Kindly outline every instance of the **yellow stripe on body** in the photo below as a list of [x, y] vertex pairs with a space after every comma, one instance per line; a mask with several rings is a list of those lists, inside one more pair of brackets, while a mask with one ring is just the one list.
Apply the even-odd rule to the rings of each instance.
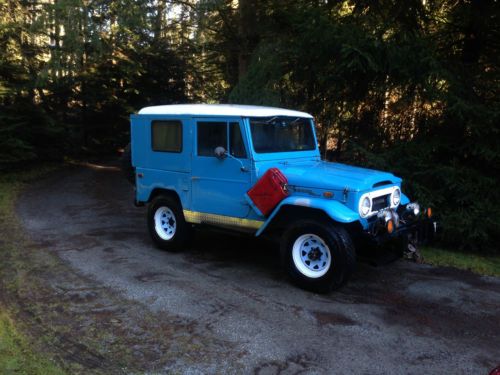
[[220, 225], [240, 227], [248, 228], [253, 229], [259, 229], [264, 223], [264, 221], [254, 220], [227, 216], [197, 212], [187, 210], [183, 210], [184, 216], [186, 221], [191, 223], [202, 224], [202, 223]]

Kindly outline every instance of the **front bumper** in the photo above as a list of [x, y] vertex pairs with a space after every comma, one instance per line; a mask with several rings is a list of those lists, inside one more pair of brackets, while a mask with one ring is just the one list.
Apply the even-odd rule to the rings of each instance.
[[432, 216], [428, 217], [425, 209], [423, 214], [415, 215], [408, 215], [404, 207], [400, 207], [397, 211], [393, 209], [387, 210], [387, 217], [391, 217], [393, 227], [391, 231], [388, 227], [388, 221], [383, 217], [378, 217], [370, 223], [369, 229], [363, 232], [365, 239], [372, 243], [379, 245], [398, 239], [409, 240], [414, 243], [420, 245], [429, 243], [433, 241], [438, 230], [438, 221]]

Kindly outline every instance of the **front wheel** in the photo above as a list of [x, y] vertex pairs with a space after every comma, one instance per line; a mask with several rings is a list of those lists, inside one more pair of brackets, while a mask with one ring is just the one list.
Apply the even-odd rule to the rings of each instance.
[[285, 233], [281, 242], [281, 249], [285, 267], [290, 277], [299, 287], [316, 292], [325, 293], [337, 288], [344, 284], [349, 279], [355, 268], [355, 250], [349, 235], [344, 229], [330, 224], [325, 224], [318, 221], [301, 221], [291, 226]]
[[149, 204], [147, 218], [149, 231], [152, 238], [157, 247], [171, 251], [181, 251], [187, 242], [189, 235], [189, 229], [188, 225], [185, 221], [183, 213], [179, 205], [176, 200], [169, 196], [158, 196]]

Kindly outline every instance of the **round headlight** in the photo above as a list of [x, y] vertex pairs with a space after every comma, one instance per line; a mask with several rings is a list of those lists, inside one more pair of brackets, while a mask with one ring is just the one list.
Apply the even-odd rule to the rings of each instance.
[[368, 197], [364, 197], [361, 202], [360, 204], [359, 211], [361, 216], [363, 217], [367, 216], [370, 211], [371, 207], [371, 201]]
[[393, 192], [391, 198], [392, 204], [395, 206], [399, 205], [401, 198], [401, 192], [399, 188], [396, 188]]

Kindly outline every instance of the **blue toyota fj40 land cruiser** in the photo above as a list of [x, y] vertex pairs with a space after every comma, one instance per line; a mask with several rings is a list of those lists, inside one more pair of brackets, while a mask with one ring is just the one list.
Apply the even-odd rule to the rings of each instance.
[[[171, 105], [148, 107], [131, 116], [131, 143], [132, 165], [135, 169], [136, 205], [148, 204], [147, 222], [152, 239], [158, 247], [169, 250], [181, 250], [189, 238], [189, 233], [193, 226], [203, 224], [252, 233], [256, 236], [265, 235], [279, 240], [285, 268], [295, 283], [304, 288], [320, 292], [326, 292], [338, 287], [347, 281], [355, 269], [356, 255], [355, 248], [366, 239], [380, 243], [396, 238], [404, 238], [418, 230], [434, 232], [430, 209], [421, 210], [417, 203], [412, 203], [401, 191], [401, 179], [389, 173], [322, 161], [319, 154], [312, 115], [302, 112], [277, 108], [236, 105]], [[269, 213], [265, 217], [257, 203], [265, 190], [280, 189], [277, 201], [267, 208]], [[264, 181], [252, 198], [250, 191], [261, 181], [271, 169], [287, 180], [281, 186]]]

